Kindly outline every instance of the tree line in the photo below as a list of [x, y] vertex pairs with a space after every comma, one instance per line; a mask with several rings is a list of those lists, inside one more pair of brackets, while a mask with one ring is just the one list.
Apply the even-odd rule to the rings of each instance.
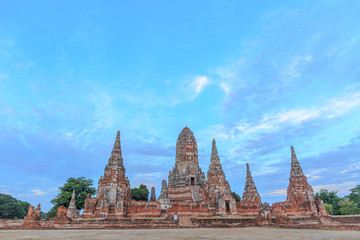
[[325, 189], [321, 189], [320, 192], [316, 193], [315, 196], [318, 197], [324, 201], [324, 206], [326, 210], [329, 214], [336, 215], [348, 215], [359, 214], [360, 212], [360, 185], [357, 185], [357, 186], [351, 189], [350, 190], [350, 194], [341, 198], [337, 195], [338, 191], [329, 191]]
[[18, 200], [10, 195], [0, 193], [0, 218], [12, 218], [17, 219], [24, 218], [27, 214], [30, 203], [29, 203], [25, 201]]

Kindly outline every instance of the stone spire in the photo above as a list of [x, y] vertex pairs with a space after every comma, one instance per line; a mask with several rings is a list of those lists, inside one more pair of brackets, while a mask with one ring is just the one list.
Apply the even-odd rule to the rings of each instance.
[[151, 192], [150, 201], [156, 201], [155, 189], [154, 185], [151, 189]]
[[294, 211], [313, 212], [316, 208], [314, 194], [312, 187], [308, 184], [307, 179], [303, 172], [298, 160], [293, 146], [291, 146], [291, 167], [289, 181], [289, 185], [287, 191], [287, 199], [286, 201], [290, 203], [292, 208]]
[[291, 146], [291, 156], [292, 162], [298, 162], [296, 154], [293, 146]]
[[217, 146], [216, 148], [216, 143], [215, 139], [213, 139], [212, 144], [212, 149], [211, 158], [210, 160], [211, 164], [220, 164], [220, 160], [218, 155]]
[[120, 135], [120, 131], [117, 131], [117, 134], [113, 149], [111, 155], [111, 156], [109, 160], [109, 165], [123, 165], [123, 161], [121, 148]]
[[[225, 183], [225, 175], [222, 169], [222, 167], [220, 163], [220, 158], [219, 158], [215, 139], [213, 139], [212, 144], [212, 150], [211, 155], [209, 168], [207, 174], [207, 176], [209, 183], [213, 180], [217, 183], [219, 184], [220, 182], [218, 181], [224, 181]], [[215, 174], [217, 177], [214, 179]], [[219, 176], [222, 179], [218, 179]]]
[[[222, 167], [220, 163], [220, 158], [219, 158], [215, 139], [213, 139], [212, 144], [212, 150], [211, 154], [210, 163], [207, 173], [207, 183], [208, 181], [207, 187], [208, 187], [207, 191], [210, 198], [214, 204], [216, 210], [216, 214], [222, 215], [227, 213], [228, 211], [234, 213], [236, 212], [236, 203], [234, 198], [233, 198], [229, 183], [226, 181], [226, 177], [224, 171], [223, 173]], [[229, 205], [228, 208], [230, 209], [226, 209], [226, 202], [227, 200]]]
[[243, 202], [260, 202], [261, 204], [261, 199], [259, 193], [258, 195], [257, 189], [254, 182], [250, 171], [249, 164], [247, 163], [246, 165], [247, 169], [247, 173], [245, 186], [242, 199]]
[[250, 178], [249, 179], [251, 180], [248, 180], [253, 182], [252, 176], [250, 170], [249, 165], [250, 164], [246, 163], [247, 171], [247, 175], [246, 179]]
[[298, 177], [307, 179], [303, 173], [302, 168], [301, 168], [298, 160], [293, 146], [291, 146], [291, 165], [290, 178], [293, 177]]
[[69, 206], [67, 212], [67, 217], [72, 218], [77, 218], [79, 215], [79, 213], [76, 207], [75, 194], [75, 189], [73, 189], [72, 198], [71, 198]]

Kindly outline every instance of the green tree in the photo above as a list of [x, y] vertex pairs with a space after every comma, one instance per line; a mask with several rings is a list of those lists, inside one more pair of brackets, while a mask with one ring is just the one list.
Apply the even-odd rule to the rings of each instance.
[[233, 193], [232, 191], [232, 196], [233, 196], [236, 202], [240, 202], [241, 200], [241, 198], [239, 194], [238, 194], [234, 191]]
[[56, 216], [58, 208], [59, 207], [54, 205], [47, 213], [43, 213], [42, 218], [47, 219], [51, 218], [55, 216]]
[[358, 208], [357, 204], [345, 197], [345, 198], [342, 199], [339, 204], [340, 208], [340, 213], [343, 215], [347, 215], [358, 214], [360, 213], [360, 209]]
[[148, 201], [149, 196], [149, 192], [146, 185], [142, 184], [140, 184], [139, 188], [135, 188], [131, 189], [130, 195], [131, 199], [133, 199], [139, 201]]
[[75, 178], [71, 177], [67, 179], [67, 180], [63, 186], [59, 188], [59, 192], [57, 196], [49, 202], [54, 204], [52, 209], [47, 213], [43, 215], [48, 219], [56, 215], [58, 206], [63, 206], [68, 207], [72, 196], [73, 188], [75, 191], [76, 205], [78, 209], [83, 209], [85, 205], [85, 200], [88, 193], [91, 196], [95, 194], [97, 190], [93, 186], [93, 179], [87, 179], [84, 177]]
[[340, 215], [340, 208], [339, 203], [341, 200], [341, 199], [337, 194], [338, 191], [329, 191], [325, 189], [321, 189], [320, 192], [316, 193], [314, 197], [318, 197], [324, 201], [324, 203], [331, 204], [332, 206], [332, 214], [335, 215]]
[[19, 218], [23, 218], [25, 216], [27, 215], [28, 209], [30, 205], [31, 204], [25, 201], [18, 200], [18, 202], [20, 206], [22, 212], [21, 216], [22, 214], [23, 217], [19, 217]]
[[347, 198], [351, 201], [355, 202], [358, 206], [360, 209], [360, 185], [358, 185], [354, 188], [350, 189], [351, 193], [345, 197]]
[[332, 214], [333, 212], [333, 206], [330, 204], [324, 203], [324, 207], [327, 213]]
[[26, 216], [30, 203], [18, 200], [14, 198], [10, 195], [0, 193], [0, 218], [24, 218], [24, 216]]

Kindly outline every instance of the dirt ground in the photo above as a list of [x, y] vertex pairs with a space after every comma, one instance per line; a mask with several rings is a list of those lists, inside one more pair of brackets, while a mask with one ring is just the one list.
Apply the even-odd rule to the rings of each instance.
[[12, 240], [13, 239], [77, 239], [142, 239], [158, 239], [162, 240], [175, 239], [257, 239], [312, 239], [360, 239], [360, 231], [345, 231], [323, 230], [305, 230], [289, 229], [267, 228], [210, 228], [208, 229], [157, 229], [135, 230], [8, 230], [0, 231], [0, 239]]

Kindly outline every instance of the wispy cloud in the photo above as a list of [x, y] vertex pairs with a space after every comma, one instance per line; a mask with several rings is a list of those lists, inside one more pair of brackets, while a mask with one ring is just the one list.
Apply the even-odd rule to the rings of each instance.
[[347, 169], [340, 171], [340, 174], [348, 173], [354, 171], [360, 171], [360, 162], [355, 163], [351, 164], [350, 165]]
[[230, 88], [229, 84], [225, 83], [220, 83], [220, 86], [225, 93], [228, 94], [231, 92], [231, 86]]
[[209, 78], [206, 76], [198, 76], [196, 77], [195, 77], [194, 81], [190, 84], [190, 88], [193, 89], [194, 93], [194, 96], [193, 94], [192, 99], [195, 99], [200, 93], [204, 88], [205, 86], [209, 84]]
[[299, 69], [299, 65], [312, 61], [312, 56], [310, 55], [306, 56], [299, 56], [293, 57], [292, 61], [286, 66], [285, 70], [281, 72], [281, 75], [283, 75], [285, 81], [288, 81], [301, 76], [301, 73]]
[[300, 124], [308, 120], [313, 119], [331, 119], [342, 115], [360, 105], [360, 92], [356, 92], [344, 97], [338, 98], [330, 99], [325, 106], [321, 107], [316, 107], [308, 109], [298, 109], [286, 111], [279, 113], [271, 115], [265, 115], [262, 120], [254, 123], [247, 123], [242, 122], [238, 124], [239, 125], [233, 128], [239, 130], [245, 133], [249, 133], [280, 128], [284, 128], [288, 125], [293, 125]]
[[262, 194], [267, 196], [274, 197], [283, 196], [287, 194], [287, 189], [279, 189], [266, 193]]
[[29, 191], [34, 193], [31, 195], [39, 196], [37, 195], [42, 195], [47, 194], [41, 190], [37, 189], [32, 189], [34, 190], [29, 190]]
[[7, 189], [1, 189], [1, 193], [8, 195], [14, 196], [12, 195], [14, 195], [11, 191], [10, 193]]

